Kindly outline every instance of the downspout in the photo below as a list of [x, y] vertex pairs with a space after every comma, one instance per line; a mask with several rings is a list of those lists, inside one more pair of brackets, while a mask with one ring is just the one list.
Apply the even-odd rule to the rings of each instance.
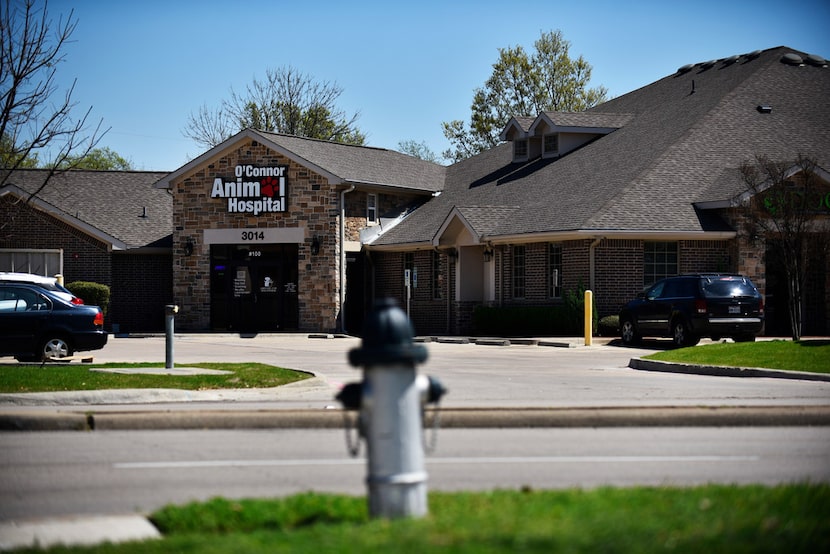
[[346, 213], [345, 206], [345, 195], [355, 190], [355, 185], [351, 185], [349, 188], [342, 190], [340, 194], [340, 213], [339, 232], [340, 254], [339, 288], [340, 320], [339, 331], [345, 334], [346, 330], [345, 299], [346, 293], [345, 287], [346, 285], [346, 262], [345, 239], [345, 217]]
[[595, 291], [595, 249], [603, 239], [603, 237], [596, 237], [589, 247], [589, 288], [591, 291]]

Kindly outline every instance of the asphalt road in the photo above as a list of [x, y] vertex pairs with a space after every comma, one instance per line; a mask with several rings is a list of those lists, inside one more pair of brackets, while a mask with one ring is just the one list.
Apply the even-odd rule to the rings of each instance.
[[[365, 495], [366, 460], [347, 456], [343, 431], [332, 430], [142, 431], [79, 433], [0, 433], [0, 521], [74, 515], [117, 515], [152, 511], [166, 504], [202, 500], [218, 495], [230, 498], [282, 496], [310, 490], [348, 494]], [[692, 485], [706, 483], [754, 483], [775, 484], [799, 481], [830, 482], [830, 427], [709, 428], [487, 429], [439, 430], [436, 451], [426, 458], [429, 490], [487, 490], [495, 488], [551, 488], [650, 485]]]

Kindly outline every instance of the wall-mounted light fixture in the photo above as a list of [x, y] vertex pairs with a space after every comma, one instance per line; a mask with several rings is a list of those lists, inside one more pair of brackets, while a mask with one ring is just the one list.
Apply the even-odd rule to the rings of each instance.
[[311, 246], [310, 250], [312, 255], [316, 255], [320, 253], [321, 243], [319, 237], [315, 235], [312, 240]]
[[193, 254], [194, 248], [194, 242], [192, 238], [191, 237], [187, 237], [185, 243], [183, 247], [184, 255], [186, 256], [190, 256]]
[[493, 257], [493, 249], [490, 247], [486, 247], [483, 253], [483, 260], [484, 262], [488, 262], [492, 261]]
[[452, 262], [453, 262], [457, 261], [458, 257], [458, 250], [455, 248], [448, 248], [447, 253], [448, 259]]

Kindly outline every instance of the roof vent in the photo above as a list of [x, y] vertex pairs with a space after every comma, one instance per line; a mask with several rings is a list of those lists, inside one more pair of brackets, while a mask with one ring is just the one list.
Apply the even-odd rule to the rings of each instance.
[[827, 60], [820, 56], [812, 54], [807, 56], [806, 61], [809, 65], [820, 67], [827, 67]]
[[740, 59], [740, 55], [733, 55], [723, 60], [723, 65], [726, 66], [730, 65], [736, 62]]
[[714, 66], [717, 62], [716, 60], [711, 60], [701, 64], [702, 70], [706, 70]]
[[745, 55], [746, 58], [749, 62], [749, 60], [753, 60], [757, 58], [761, 55], [762, 51], [760, 50], [756, 50]]
[[792, 53], [787, 53], [782, 56], [781, 61], [783, 63], [790, 65], [798, 66], [803, 64], [803, 59], [799, 55]]
[[682, 74], [686, 73], [690, 71], [694, 68], [696, 64], [687, 64], [683, 66], [679, 68], [678, 67], [677, 73]]
[[768, 114], [772, 112], [772, 106], [767, 104], [762, 104], [757, 106], [757, 111], [762, 114]]

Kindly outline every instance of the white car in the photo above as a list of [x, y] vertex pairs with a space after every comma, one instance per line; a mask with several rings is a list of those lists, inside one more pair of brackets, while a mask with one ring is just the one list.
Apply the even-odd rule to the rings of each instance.
[[36, 274], [12, 272], [0, 272], [0, 282], [7, 282], [35, 284], [54, 293], [58, 296], [65, 299], [73, 304], [78, 305], [84, 304], [84, 300], [76, 296], [58, 282], [57, 278], [38, 275]]

